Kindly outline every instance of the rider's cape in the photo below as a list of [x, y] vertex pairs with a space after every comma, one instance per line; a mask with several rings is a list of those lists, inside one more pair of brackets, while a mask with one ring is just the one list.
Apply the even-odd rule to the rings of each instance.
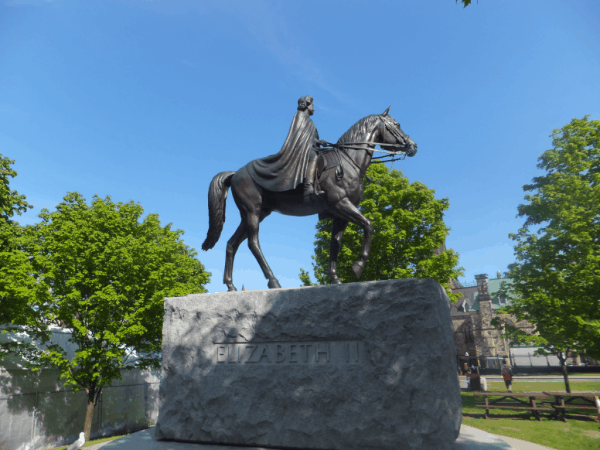
[[298, 111], [295, 115], [286, 139], [280, 151], [276, 154], [252, 161], [245, 166], [254, 181], [262, 187], [271, 191], [281, 191], [292, 190], [303, 183], [306, 169], [311, 151], [315, 146], [315, 142], [319, 139], [317, 130], [309, 115], [304, 111]]

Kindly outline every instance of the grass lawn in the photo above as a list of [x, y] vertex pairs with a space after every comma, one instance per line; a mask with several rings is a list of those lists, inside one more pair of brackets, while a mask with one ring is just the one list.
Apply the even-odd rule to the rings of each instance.
[[[520, 377], [525, 376], [538, 378], [549, 377], [556, 377], [563, 378], [563, 373], [545, 374], [523, 373], [524, 374], [518, 373], [513, 373], [513, 377]], [[573, 376], [577, 377], [581, 377], [600, 378], [600, 373], [591, 373], [587, 374], [581, 373], [568, 373], [569, 377]], [[492, 374], [491, 376], [502, 376], [498, 373], [496, 374]], [[481, 375], [484, 376], [489, 376], [491, 375]]]
[[[544, 391], [561, 392], [566, 392], [564, 381], [556, 382], [541, 382], [513, 380], [512, 385], [513, 392], [540, 392]], [[569, 383], [572, 392], [577, 391], [600, 391], [600, 379], [597, 381], [570, 381]], [[506, 387], [503, 381], [492, 381], [488, 383], [488, 391], [506, 391]]]
[[[463, 423], [492, 433], [521, 439], [543, 445], [560, 450], [600, 450], [600, 423], [591, 420], [596, 418], [596, 410], [579, 410], [590, 418], [571, 416], [567, 413], [567, 423], [550, 418], [547, 412], [541, 412], [542, 421], [537, 421], [529, 413], [504, 409], [490, 409], [490, 419], [483, 419], [484, 409], [475, 406], [475, 398], [471, 392], [462, 392], [463, 410]], [[563, 382], [513, 382], [513, 392], [565, 391], [565, 386]], [[572, 391], [600, 390], [600, 380], [591, 382], [570, 382]], [[488, 391], [507, 391], [503, 382], [492, 382], [488, 384]]]

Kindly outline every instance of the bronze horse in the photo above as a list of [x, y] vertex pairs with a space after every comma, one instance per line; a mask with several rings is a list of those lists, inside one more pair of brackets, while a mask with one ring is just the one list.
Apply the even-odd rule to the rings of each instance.
[[302, 186], [290, 191], [276, 192], [266, 190], [253, 181], [245, 167], [237, 171], [221, 172], [212, 179], [209, 189], [209, 229], [202, 247], [205, 251], [213, 248], [220, 237], [225, 219], [225, 209], [227, 193], [230, 186], [241, 217], [241, 223], [227, 244], [224, 282], [230, 291], [236, 291], [232, 278], [234, 258], [240, 244], [247, 238], [249, 248], [257, 260], [268, 282], [268, 288], [281, 288], [261, 250], [258, 235], [260, 222], [274, 211], [290, 216], [305, 216], [318, 214], [320, 219], [333, 218], [329, 273], [333, 284], [342, 284], [336, 273], [336, 264], [343, 234], [350, 221], [364, 228], [364, 238], [360, 257], [352, 266], [355, 276], [360, 277], [368, 258], [373, 230], [372, 224], [358, 209], [363, 190], [362, 180], [371, 161], [376, 144], [380, 145], [384, 150], [413, 157], [417, 151], [417, 146], [402, 130], [398, 122], [388, 115], [389, 107], [383, 114], [367, 116], [356, 123], [340, 138], [335, 146], [339, 151], [319, 155], [317, 176], [319, 189], [324, 192], [315, 203], [304, 203]]

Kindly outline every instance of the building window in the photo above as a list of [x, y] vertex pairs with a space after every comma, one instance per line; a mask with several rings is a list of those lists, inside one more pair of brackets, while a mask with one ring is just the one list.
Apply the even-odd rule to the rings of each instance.
[[465, 343], [473, 343], [474, 341], [474, 336], [473, 329], [470, 325], [467, 329], [466, 328], [464, 333], [465, 339]]

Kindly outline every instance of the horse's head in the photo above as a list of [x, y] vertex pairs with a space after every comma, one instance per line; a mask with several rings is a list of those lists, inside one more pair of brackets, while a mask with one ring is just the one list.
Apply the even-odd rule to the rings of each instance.
[[381, 147], [387, 151], [398, 152], [402, 152], [411, 157], [417, 153], [417, 144], [413, 142], [411, 138], [402, 131], [399, 123], [388, 114], [390, 107], [384, 113], [379, 116], [381, 119], [381, 124], [380, 135], [381, 141], [392, 145], [391, 146], [381, 145]]

